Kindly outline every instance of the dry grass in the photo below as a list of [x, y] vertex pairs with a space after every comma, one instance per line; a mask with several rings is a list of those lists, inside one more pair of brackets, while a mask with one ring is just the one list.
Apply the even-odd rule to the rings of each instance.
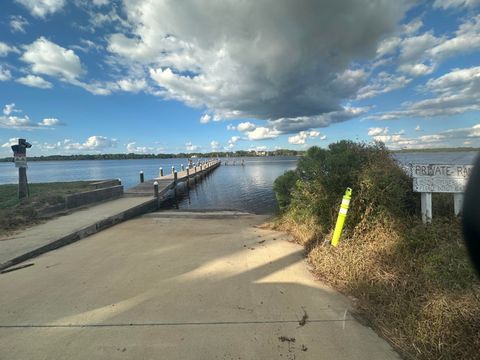
[[357, 299], [355, 303], [357, 313], [383, 336], [407, 359], [478, 359], [480, 350], [480, 285], [469, 262], [462, 240], [460, 224], [457, 219], [437, 218], [431, 226], [425, 226], [415, 218], [399, 221], [392, 218], [377, 220], [365, 216], [347, 239], [343, 239], [339, 247], [335, 249], [323, 241], [320, 229], [313, 220], [298, 225], [286, 214], [275, 223], [276, 228], [290, 232], [298, 242], [306, 246], [309, 261], [320, 278], [342, 292]]

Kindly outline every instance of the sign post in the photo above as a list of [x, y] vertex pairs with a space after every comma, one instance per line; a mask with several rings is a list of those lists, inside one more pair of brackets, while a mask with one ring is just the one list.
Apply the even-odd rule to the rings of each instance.
[[27, 174], [26, 172], [27, 166], [26, 149], [31, 147], [32, 145], [25, 140], [27, 139], [18, 139], [18, 145], [11, 146], [14, 154], [14, 159], [15, 165], [19, 170], [19, 178], [18, 195], [19, 199], [25, 198], [29, 195], [28, 191], [28, 187]]
[[430, 223], [432, 218], [432, 193], [454, 193], [454, 211], [455, 215], [460, 215], [463, 203], [463, 193], [473, 168], [471, 165], [452, 165], [430, 164], [410, 164], [410, 171], [413, 181], [413, 191], [421, 193], [421, 205], [422, 221], [425, 223]]

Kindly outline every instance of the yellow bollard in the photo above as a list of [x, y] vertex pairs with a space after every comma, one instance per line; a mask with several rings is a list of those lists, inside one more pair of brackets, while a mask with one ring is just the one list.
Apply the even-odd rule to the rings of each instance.
[[337, 246], [341, 236], [345, 221], [347, 212], [348, 211], [351, 198], [352, 190], [351, 188], [347, 188], [344, 196], [343, 197], [336, 224], [334, 232], [332, 239], [331, 244], [336, 247]]

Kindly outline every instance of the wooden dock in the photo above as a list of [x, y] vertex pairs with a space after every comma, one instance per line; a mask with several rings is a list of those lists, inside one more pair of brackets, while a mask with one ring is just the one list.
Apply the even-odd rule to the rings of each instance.
[[160, 198], [165, 196], [169, 190], [175, 189], [179, 184], [184, 182], [195, 181], [209, 173], [221, 165], [221, 160], [210, 160], [208, 161], [202, 162], [188, 166], [183, 170], [179, 169], [179, 172], [173, 170], [170, 174], [142, 182], [138, 185], [125, 191], [124, 196], [129, 197], [155, 197], [154, 186], [155, 181], [158, 185], [158, 195]]

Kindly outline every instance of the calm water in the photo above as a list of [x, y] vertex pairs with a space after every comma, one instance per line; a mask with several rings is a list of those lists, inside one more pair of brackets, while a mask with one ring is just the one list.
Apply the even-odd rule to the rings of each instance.
[[[180, 197], [179, 208], [184, 209], [230, 209], [246, 211], [256, 213], [273, 213], [276, 207], [275, 197], [272, 188], [273, 181], [286, 171], [296, 167], [297, 158], [245, 158], [245, 166], [221, 166], [188, 193]], [[186, 159], [144, 159], [140, 160], [116, 160], [29, 162], [28, 173], [29, 182], [45, 182], [120, 178], [126, 188], [133, 186], [138, 183], [140, 169], [144, 171], [146, 180], [158, 176], [158, 168], [163, 166], [165, 173], [169, 173], [172, 165], [178, 169], [182, 163], [187, 164]], [[476, 152], [456, 152], [454, 153], [413, 153], [395, 154], [394, 157], [404, 164], [412, 163], [471, 164], [475, 160]], [[12, 163], [0, 163], [0, 184], [17, 182], [17, 170]]]
[[[244, 158], [246, 166], [226, 166], [222, 165], [190, 191], [189, 196], [181, 196], [179, 203], [179, 209], [226, 209], [239, 210], [257, 213], [270, 213], [274, 212], [276, 205], [275, 197], [272, 188], [273, 181], [287, 170], [295, 169], [297, 158], [277, 158]], [[28, 182], [46, 182], [119, 178], [126, 189], [139, 183], [139, 170], [144, 171], [146, 180], [157, 177], [159, 172], [159, 167], [163, 167], [165, 174], [170, 173], [172, 165], [179, 169], [181, 164], [187, 164], [187, 159], [143, 159], [139, 160], [113, 160], [30, 162], [28, 170]], [[0, 163], [0, 184], [7, 183], [15, 183], [18, 179], [18, 171], [12, 163]], [[228, 159], [230, 163], [234, 160]]]
[[[246, 158], [245, 165], [227, 166], [223, 165], [218, 168], [195, 187], [186, 195], [182, 197], [179, 203], [179, 209], [222, 209], [241, 210], [258, 214], [273, 213], [276, 208], [276, 202], [274, 193], [272, 187], [274, 180], [288, 170], [292, 170], [296, 168], [297, 158], [272, 159], [260, 158]], [[229, 159], [229, 163], [233, 160]]]

